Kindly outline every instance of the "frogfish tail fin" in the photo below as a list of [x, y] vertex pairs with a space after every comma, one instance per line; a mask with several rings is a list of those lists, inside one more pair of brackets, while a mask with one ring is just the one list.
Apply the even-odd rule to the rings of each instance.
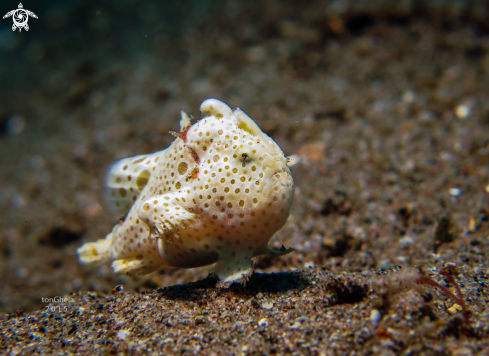
[[84, 264], [100, 264], [111, 261], [114, 259], [111, 249], [114, 235], [114, 230], [104, 239], [99, 239], [98, 241], [86, 243], [77, 249], [77, 254], [78, 252], [80, 262]]

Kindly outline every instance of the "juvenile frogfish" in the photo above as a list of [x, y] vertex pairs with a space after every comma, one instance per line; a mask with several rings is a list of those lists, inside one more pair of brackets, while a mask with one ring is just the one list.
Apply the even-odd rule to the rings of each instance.
[[245, 282], [252, 272], [252, 257], [265, 254], [282, 255], [289, 253], [294, 249], [274, 250], [267, 245], [273, 234], [283, 227], [288, 217], [294, 194], [294, 183], [284, 154], [277, 144], [259, 128], [255, 122], [239, 108], [232, 110], [226, 103], [210, 97], [201, 104], [202, 118], [192, 125], [188, 114], [181, 112], [180, 131], [171, 145], [164, 150], [119, 160], [109, 168], [105, 182], [105, 201], [110, 212], [123, 218], [104, 239], [82, 245], [77, 251], [82, 264], [111, 262], [114, 272], [128, 275], [149, 273], [164, 266], [192, 268], [215, 264], [213, 272], [224, 283], [240, 280]]

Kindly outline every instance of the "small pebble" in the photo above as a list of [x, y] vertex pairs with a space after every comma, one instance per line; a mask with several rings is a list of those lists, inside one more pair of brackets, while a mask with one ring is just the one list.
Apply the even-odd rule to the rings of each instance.
[[195, 317], [195, 323], [196, 325], [205, 324], [207, 322], [207, 318], [203, 316], [199, 316]]
[[445, 271], [453, 275], [453, 274], [457, 274], [457, 264], [453, 262], [446, 262], [443, 267]]
[[122, 339], [120, 340], [125, 340], [130, 333], [128, 330], [122, 330], [124, 329], [117, 331], [117, 338]]
[[448, 313], [452, 315], [462, 310], [462, 307], [458, 304], [454, 303], [451, 307], [447, 309]]
[[367, 238], [367, 234], [364, 228], [360, 227], [355, 227], [353, 231], [353, 234], [356, 239], [364, 240]]
[[389, 260], [384, 260], [380, 261], [379, 265], [379, 269], [382, 270], [386, 270], [392, 267], [391, 266], [391, 265]]
[[457, 188], [451, 188], [447, 191], [449, 191], [449, 194], [455, 197], [459, 196], [461, 193], [462, 192], [461, 189]]
[[301, 324], [299, 321], [297, 321], [288, 328], [292, 329], [296, 329], [300, 328]]
[[123, 285], [118, 285], [111, 290], [111, 294], [115, 294], [122, 291], [123, 289]]
[[407, 104], [409, 104], [413, 102], [415, 98], [414, 93], [412, 91], [408, 91], [404, 93], [402, 97], [402, 101]]
[[405, 236], [399, 240], [399, 242], [400, 246], [404, 248], [410, 246], [414, 242], [413, 238], [407, 235]]
[[451, 160], [452, 158], [452, 154], [446, 151], [442, 151], [440, 154], [440, 159], [445, 162], [447, 162]]
[[267, 318], [263, 318], [259, 320], [258, 323], [259, 326], [268, 326], [268, 322]]
[[464, 119], [468, 117], [470, 113], [470, 108], [466, 105], [460, 105], [456, 107], [455, 112], [456, 116], [461, 119]]
[[267, 301], [261, 304], [262, 309], [263, 308], [269, 310], [273, 308], [274, 304], [275, 303], [271, 301]]
[[407, 263], [408, 260], [407, 259], [405, 256], [398, 256], [397, 259], [398, 262], [401, 263]]
[[371, 312], [370, 317], [370, 319], [374, 325], [377, 325], [381, 318], [381, 314], [380, 313], [377, 309], [373, 309]]
[[473, 350], [467, 347], [463, 347], [453, 350], [452, 355], [455, 356], [468, 356], [473, 354]]

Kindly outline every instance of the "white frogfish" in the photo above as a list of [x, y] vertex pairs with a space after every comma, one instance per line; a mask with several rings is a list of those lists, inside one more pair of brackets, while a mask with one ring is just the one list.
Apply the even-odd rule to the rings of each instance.
[[215, 264], [213, 272], [224, 283], [240, 280], [245, 282], [252, 272], [252, 257], [265, 254], [282, 255], [289, 253], [294, 249], [274, 250], [268, 246], [269, 240], [287, 221], [294, 194], [294, 183], [284, 154], [277, 144], [259, 128], [253, 120], [239, 108], [233, 110], [220, 100], [209, 98], [200, 105], [203, 118], [192, 125], [189, 116], [181, 111], [180, 133], [172, 133], [177, 137], [168, 148], [154, 153], [136, 156], [119, 160], [110, 167], [106, 176], [104, 196], [107, 208], [122, 219], [104, 239], [83, 244], [77, 251], [81, 262], [85, 264], [111, 262], [114, 272], [131, 275], [149, 273], [164, 266], [192, 268]]

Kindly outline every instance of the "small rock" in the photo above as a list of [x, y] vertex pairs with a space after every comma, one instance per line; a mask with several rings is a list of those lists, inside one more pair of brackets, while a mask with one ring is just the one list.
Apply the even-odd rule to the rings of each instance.
[[451, 188], [448, 190], [450, 195], [455, 197], [459, 196], [462, 192], [461, 189], [457, 188]]
[[402, 97], [402, 101], [407, 104], [409, 104], [413, 102], [415, 98], [414, 92], [412, 91], [408, 91], [404, 93]]
[[373, 309], [371, 312], [370, 317], [370, 319], [374, 325], [377, 325], [381, 318], [381, 314], [380, 313], [377, 309]]
[[460, 311], [462, 311], [462, 306], [458, 304], [454, 303], [451, 307], [447, 309], [447, 312], [452, 315]]
[[127, 330], [122, 329], [117, 332], [117, 338], [122, 339], [120, 340], [125, 340], [129, 334], [131, 333]]
[[413, 244], [414, 241], [413, 238], [407, 235], [405, 236], [399, 240], [399, 243], [402, 248], [404, 248], [408, 247]]
[[301, 325], [302, 324], [298, 321], [297, 321], [288, 328], [293, 329], [298, 329]]
[[466, 105], [460, 105], [456, 107], [455, 112], [456, 116], [461, 119], [463, 119], [467, 118], [470, 114], [470, 107]]
[[207, 322], [207, 318], [203, 316], [197, 316], [195, 319], [195, 323], [196, 325], [205, 324]]
[[111, 290], [111, 294], [115, 294], [120, 292], [123, 291], [123, 285], [121, 284], [122, 285], [118, 285]]
[[474, 351], [471, 349], [466, 347], [462, 347], [462, 348], [457, 349], [453, 351], [452, 355], [455, 356], [465, 356], [472, 355]]
[[379, 269], [382, 270], [386, 270], [392, 267], [391, 266], [391, 265], [389, 260], [384, 260], [380, 261], [379, 265]]
[[401, 263], [407, 263], [408, 260], [407, 260], [406, 256], [398, 256], [397, 259], [398, 262]]

